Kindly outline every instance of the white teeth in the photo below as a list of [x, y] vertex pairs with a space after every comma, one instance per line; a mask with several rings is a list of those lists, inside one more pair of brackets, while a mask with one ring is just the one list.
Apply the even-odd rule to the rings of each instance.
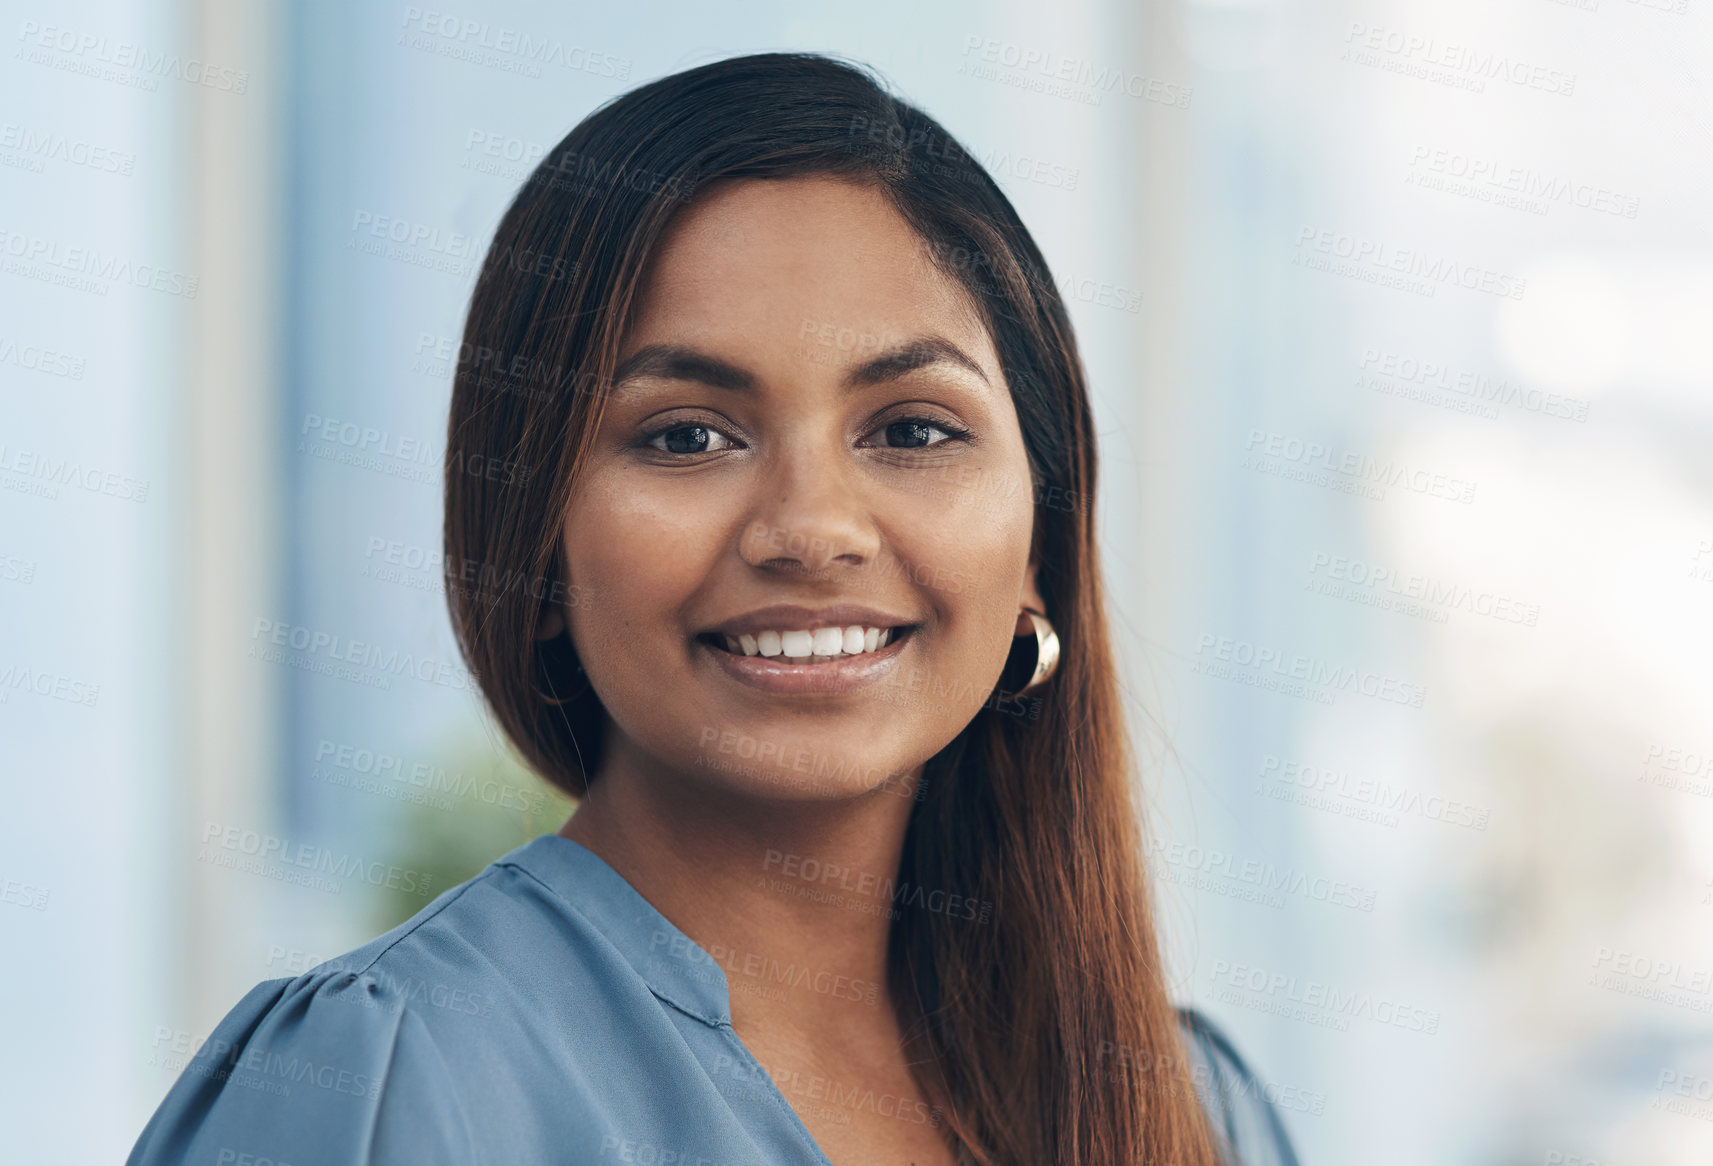
[[851, 625], [847, 627], [826, 627], [809, 630], [768, 631], [741, 634], [735, 637], [720, 632], [720, 638], [728, 651], [748, 656], [758, 655], [794, 664], [819, 662], [832, 658], [873, 652], [888, 645], [893, 639], [893, 629]]

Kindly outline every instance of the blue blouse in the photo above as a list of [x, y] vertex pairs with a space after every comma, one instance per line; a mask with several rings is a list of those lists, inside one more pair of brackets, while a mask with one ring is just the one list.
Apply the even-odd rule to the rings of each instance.
[[[647, 1166], [830, 1165], [789, 1102], [863, 1108], [902, 1120], [935, 1122], [939, 1116], [896, 1096], [843, 1091], [825, 1079], [769, 1074], [732, 1030], [725, 971], [594, 853], [563, 836], [544, 835], [520, 847], [388, 933], [303, 975], [259, 984], [232, 1009], [186, 1067], [138, 1139], [127, 1166], [204, 1163], [214, 1166], [430, 1166], [436, 1164], [620, 1163]], [[1203, 1017], [1184, 1011], [1198, 1090], [1231, 1145], [1228, 1160], [1248, 1166], [1294, 1166], [1296, 1161], [1276, 1112], [1230, 1045]]]

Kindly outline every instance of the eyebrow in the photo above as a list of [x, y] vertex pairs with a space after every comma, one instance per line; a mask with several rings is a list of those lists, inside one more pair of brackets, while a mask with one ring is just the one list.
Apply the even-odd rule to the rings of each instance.
[[[756, 379], [749, 371], [689, 347], [666, 344], [652, 344], [643, 347], [620, 364], [614, 374], [615, 387], [633, 379], [648, 378], [695, 381], [716, 388], [745, 392], [754, 389]], [[845, 388], [870, 386], [892, 381], [923, 368], [944, 363], [967, 369], [988, 384], [988, 379], [976, 361], [948, 339], [934, 334], [911, 339], [848, 371], [841, 381]]]

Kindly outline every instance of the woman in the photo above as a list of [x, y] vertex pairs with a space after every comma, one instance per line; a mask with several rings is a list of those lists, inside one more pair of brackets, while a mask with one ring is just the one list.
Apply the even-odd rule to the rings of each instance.
[[590, 115], [545, 159], [503, 218], [474, 294], [450, 413], [445, 536], [451, 614], [466, 658], [507, 736], [539, 772], [581, 800], [560, 834], [533, 840], [375, 942], [296, 979], [258, 985], [221, 1024], [145, 1130], [131, 1161], [330, 1163], [532, 1162], [954, 1164], [1294, 1162], [1278, 1118], [1223, 1037], [1167, 999], [1147, 898], [1094, 544], [1095, 433], [1069, 321], [1040, 253], [995, 184], [938, 125], [855, 69], [815, 55], [771, 54], [718, 62], [643, 86]]

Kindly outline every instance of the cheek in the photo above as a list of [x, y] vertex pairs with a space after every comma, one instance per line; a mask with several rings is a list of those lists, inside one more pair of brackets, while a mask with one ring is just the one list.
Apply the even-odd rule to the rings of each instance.
[[710, 517], [682, 498], [668, 504], [635, 487], [627, 489], [622, 481], [595, 480], [579, 493], [563, 526], [567, 571], [580, 599], [573, 611], [573, 633], [586, 661], [592, 654], [613, 661], [649, 659], [635, 649], [645, 645], [653, 652], [667, 651], [680, 636], [679, 613], [708, 573], [719, 546]]
[[1027, 569], [1028, 531], [1026, 526], [1022, 537], [990, 548], [990, 564], [980, 576], [971, 601], [971, 623], [979, 627], [980, 650], [983, 669], [992, 671], [995, 679], [1003, 667], [1012, 646], [1021, 604], [1021, 591]]
[[1028, 494], [1004, 496], [997, 487], [952, 491], [948, 496], [919, 500], [895, 521], [901, 553], [908, 563], [911, 576], [933, 600], [945, 629], [943, 645], [968, 667], [996, 673], [1003, 666], [1015, 627], [1033, 527], [1033, 511]]

